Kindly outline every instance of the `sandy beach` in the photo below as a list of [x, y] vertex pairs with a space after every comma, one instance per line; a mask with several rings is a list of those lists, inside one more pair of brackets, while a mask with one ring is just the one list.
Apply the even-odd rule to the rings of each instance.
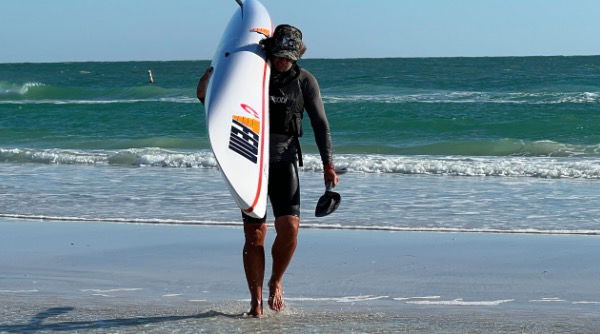
[[285, 281], [286, 310], [280, 314], [267, 311], [263, 319], [245, 319], [242, 315], [248, 304], [241, 260], [242, 231], [237, 227], [211, 227], [199, 226], [37, 221], [2, 219], [0, 225], [0, 332], [15, 333], [38, 331], [155, 332], [244, 332], [248, 331], [285, 332], [432, 332], [461, 333], [465, 332], [594, 333], [600, 326], [600, 240], [597, 236], [406, 232], [302, 230], [298, 250]]

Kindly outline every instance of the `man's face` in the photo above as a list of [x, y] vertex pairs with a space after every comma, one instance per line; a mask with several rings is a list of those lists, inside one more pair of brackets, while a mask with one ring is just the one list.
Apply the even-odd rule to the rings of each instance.
[[277, 57], [273, 56], [275, 57], [271, 57], [271, 61], [272, 69], [276, 71], [277, 72], [285, 72], [291, 69], [292, 65], [292, 61], [290, 59], [282, 57]]

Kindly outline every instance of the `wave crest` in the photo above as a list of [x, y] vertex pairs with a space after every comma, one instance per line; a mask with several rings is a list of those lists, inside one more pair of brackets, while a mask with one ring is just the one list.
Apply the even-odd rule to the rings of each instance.
[[[453, 156], [443, 157], [421, 156], [394, 156], [372, 155], [341, 155], [336, 157], [336, 165], [355, 172], [425, 175], [462, 176], [528, 177], [543, 178], [567, 178], [600, 179], [600, 162], [595, 159], [532, 157], [459, 157]], [[316, 157], [308, 157], [305, 161], [305, 170], [320, 170], [320, 160]]]
[[324, 102], [333, 104], [338, 103], [379, 103], [392, 104], [415, 103], [482, 103], [505, 104], [559, 104], [574, 103], [579, 104], [596, 103], [600, 103], [600, 92], [492, 92], [458, 91], [437, 92], [428, 92], [409, 94], [383, 94], [335, 95], [327, 95], [323, 96]]
[[[600, 235], [600, 230], [568, 229], [536, 229], [532, 228], [518, 229], [463, 228], [441, 227], [414, 227], [392, 226], [347, 225], [316, 223], [303, 223], [301, 228], [312, 229], [339, 230], [360, 230], [375, 231], [398, 232], [428, 232], [451, 233], [482, 233], [515, 234], [538, 234], [561, 235]], [[57, 216], [3, 213], [0, 213], [0, 218], [28, 220], [62, 221], [77, 222], [97, 222], [144, 224], [181, 225], [218, 226], [225, 226], [242, 227], [244, 223], [237, 221], [186, 220], [151, 218], [93, 217]], [[418, 299], [438, 299], [438, 295], [429, 297], [395, 298], [395, 300]]]
[[108, 165], [142, 167], [146, 166], [159, 167], [188, 168], [216, 168], [217, 164], [215, 159], [211, 152], [207, 151], [199, 152], [177, 152], [156, 148], [138, 148], [116, 151], [84, 151], [53, 149], [45, 149], [41, 150], [16, 148], [0, 148], [0, 162], [15, 163], [36, 163], [70, 165]]
[[[34, 81], [23, 83], [0, 81], [0, 104], [91, 104], [153, 102], [186, 103], [197, 103], [195, 96], [191, 95], [189, 89], [179, 88], [166, 88], [155, 85], [148, 85], [128, 87], [80, 87], [56, 86]], [[415, 103], [486, 103], [509, 104], [581, 104], [600, 103], [600, 92], [596, 91], [564, 92], [525, 92], [471, 91], [441, 91], [437, 90], [412, 92], [401, 91], [397, 93], [373, 94], [324, 94], [323, 99], [325, 103], [333, 104], [340, 103], [379, 103], [392, 104]]]
[[[472, 157], [450, 156], [409, 156], [362, 154], [338, 154], [336, 158], [336, 167], [345, 168], [350, 172], [423, 175], [446, 175], [455, 176], [563, 178], [600, 179], [600, 161], [594, 158], [584, 157], [557, 158], [551, 157]], [[198, 168], [219, 168], [211, 151], [181, 152], [171, 151], [158, 148], [145, 148], [114, 151], [82, 151], [53, 149], [43, 150], [12, 148], [0, 148], [0, 162], [11, 163], [76, 164], [81, 165], [112, 165], [130, 167]], [[322, 172], [322, 164], [319, 156], [315, 154], [307, 154], [304, 158], [304, 171]]]
[[26, 95], [32, 88], [41, 87], [45, 86], [45, 84], [38, 82], [27, 82], [23, 84], [18, 84], [2, 81], [0, 81], [0, 96], [7, 95]]
[[27, 82], [22, 84], [0, 81], [0, 104], [100, 104], [123, 103], [154, 102], [181, 103], [197, 103], [197, 98], [188, 95], [189, 90], [177, 88], [164, 88], [159, 86], [151, 85], [128, 87], [79, 87], [57, 86], [50, 85], [39, 82]]

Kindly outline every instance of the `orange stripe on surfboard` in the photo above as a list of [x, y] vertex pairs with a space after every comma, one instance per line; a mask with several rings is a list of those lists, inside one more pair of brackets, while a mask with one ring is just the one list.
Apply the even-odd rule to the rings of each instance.
[[[264, 138], [265, 128], [265, 123], [264, 121], [260, 124], [261, 126], [261, 132], [260, 155], [260, 168], [258, 184], [256, 195], [252, 205], [248, 209], [244, 210], [247, 214], [253, 211], [260, 197], [263, 179], [264, 161], [264, 148], [265, 142]], [[265, 120], [266, 117], [265, 112], [266, 107], [265, 104], [266, 77], [268, 65], [267, 61], [265, 61], [263, 72], [263, 82], [262, 86], [263, 90], [262, 95], [262, 119]]]
[[250, 129], [256, 134], [259, 134], [260, 126], [260, 121], [256, 120], [252, 118], [242, 116], [238, 116], [234, 115], [233, 119], [244, 125]]

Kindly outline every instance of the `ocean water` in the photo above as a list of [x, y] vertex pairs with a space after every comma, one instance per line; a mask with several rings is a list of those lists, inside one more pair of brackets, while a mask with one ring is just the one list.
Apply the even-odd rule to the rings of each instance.
[[[313, 213], [315, 203], [323, 191], [321, 166], [308, 121], [302, 143], [306, 154], [301, 176], [303, 226], [316, 228], [537, 233], [600, 234], [600, 207], [596, 198], [600, 173], [600, 56], [584, 57], [545, 57], [301, 60], [301, 65], [317, 75], [331, 126], [337, 167], [347, 167], [338, 189], [344, 199], [338, 212], [318, 220]], [[196, 83], [209, 61], [187, 61], [179, 62], [115, 62], [33, 64], [0, 64], [0, 217], [20, 219], [45, 218], [64, 220], [239, 225], [239, 217], [209, 149], [202, 105], [195, 98]], [[156, 84], [147, 83], [148, 70], [152, 69]]]

